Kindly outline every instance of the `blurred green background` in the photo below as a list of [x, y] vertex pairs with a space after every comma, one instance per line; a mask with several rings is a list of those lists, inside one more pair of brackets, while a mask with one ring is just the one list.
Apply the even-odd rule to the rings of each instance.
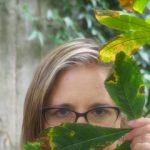
[[[19, 149], [19, 141], [21, 128], [23, 104], [25, 95], [29, 84], [33, 75], [34, 70], [41, 60], [52, 48], [69, 40], [80, 37], [92, 38], [101, 44], [105, 43], [118, 33], [117, 32], [99, 24], [95, 19], [93, 10], [94, 8], [103, 9], [123, 10], [120, 6], [117, 0], [47, 0], [0, 0], [0, 71], [0, 141], [0, 149], [11, 150]], [[138, 51], [134, 56], [143, 74], [146, 85], [146, 90], [147, 98], [150, 100], [150, 80], [150, 44], [147, 44]], [[150, 5], [149, 3], [143, 15], [139, 16], [144, 18], [148, 17], [150, 13]]]

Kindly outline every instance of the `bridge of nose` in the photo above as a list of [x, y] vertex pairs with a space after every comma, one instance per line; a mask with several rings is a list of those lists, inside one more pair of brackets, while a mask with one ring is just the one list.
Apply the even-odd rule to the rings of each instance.
[[76, 123], [88, 123], [85, 117], [85, 115], [84, 117], [81, 113], [80, 116], [77, 118]]

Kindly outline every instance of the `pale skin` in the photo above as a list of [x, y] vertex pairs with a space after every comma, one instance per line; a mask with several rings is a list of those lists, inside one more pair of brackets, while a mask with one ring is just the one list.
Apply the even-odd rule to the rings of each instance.
[[[108, 74], [108, 69], [107, 71], [106, 67], [99, 66], [96, 64], [89, 64], [87, 65], [82, 65], [74, 66], [67, 70], [62, 72], [57, 79], [55, 86], [51, 92], [51, 95], [47, 103], [47, 106], [51, 106], [52, 107], [66, 105], [66, 104], [73, 110], [81, 113], [86, 111], [90, 109], [92, 106], [97, 105], [115, 106], [115, 104], [110, 97], [106, 90], [104, 86], [104, 82]], [[126, 136], [126, 140], [131, 140], [131, 149], [134, 150], [150, 150], [150, 119], [148, 118], [140, 118], [140, 119], [130, 122], [129, 123], [129, 127], [133, 128], [133, 130]], [[116, 128], [120, 128], [121, 121], [121, 117], [120, 116], [113, 126], [114, 127]], [[102, 150], [112, 150], [116, 147], [116, 143], [115, 143]], [[78, 117], [77, 123], [87, 123], [84, 117], [80, 117], [79, 119]], [[46, 122], [45, 124], [45, 128], [49, 127], [49, 126]], [[112, 128], [112, 125], [107, 124], [109, 125], [106, 126], [111, 126]]]

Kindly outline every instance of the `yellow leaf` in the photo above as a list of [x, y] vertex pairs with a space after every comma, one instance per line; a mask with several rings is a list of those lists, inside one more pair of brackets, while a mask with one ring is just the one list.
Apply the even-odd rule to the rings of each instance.
[[125, 52], [127, 56], [128, 55], [129, 56], [136, 51], [137, 47], [138, 48], [147, 42], [149, 42], [150, 41], [150, 37], [148, 33], [140, 31], [137, 32], [122, 34], [118, 36], [117, 36], [111, 40], [111, 41], [106, 44], [101, 48], [100, 47], [99, 56], [100, 60], [107, 63], [107, 62], [111, 62], [115, 60], [115, 58], [116, 54], [120, 52], [121, 51]]
[[98, 21], [101, 17], [102, 19], [109, 16], [110, 17], [115, 17], [120, 16], [122, 12], [120, 11], [106, 10], [99, 10], [95, 9], [94, 12], [97, 19]]
[[132, 12], [133, 10], [133, 8], [134, 0], [119, 0], [121, 6], [125, 8], [123, 9], [127, 9], [125, 10]]

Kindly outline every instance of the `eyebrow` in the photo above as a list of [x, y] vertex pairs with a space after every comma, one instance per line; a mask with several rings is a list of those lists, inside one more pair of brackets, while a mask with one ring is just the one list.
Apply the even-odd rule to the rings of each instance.
[[69, 108], [74, 109], [74, 106], [72, 104], [66, 103], [65, 103], [58, 105], [53, 105], [48, 107], [56, 107]]
[[[88, 109], [91, 109], [97, 107], [112, 107], [112, 105], [105, 103], [97, 103], [99, 102], [95, 103], [88, 107]], [[68, 103], [64, 103], [59, 105], [53, 105], [48, 107], [59, 107], [66, 108], [75, 109], [75, 108], [72, 104]]]
[[112, 107], [112, 105], [105, 103], [95, 103], [91, 105], [88, 109], [90, 109], [98, 107]]

